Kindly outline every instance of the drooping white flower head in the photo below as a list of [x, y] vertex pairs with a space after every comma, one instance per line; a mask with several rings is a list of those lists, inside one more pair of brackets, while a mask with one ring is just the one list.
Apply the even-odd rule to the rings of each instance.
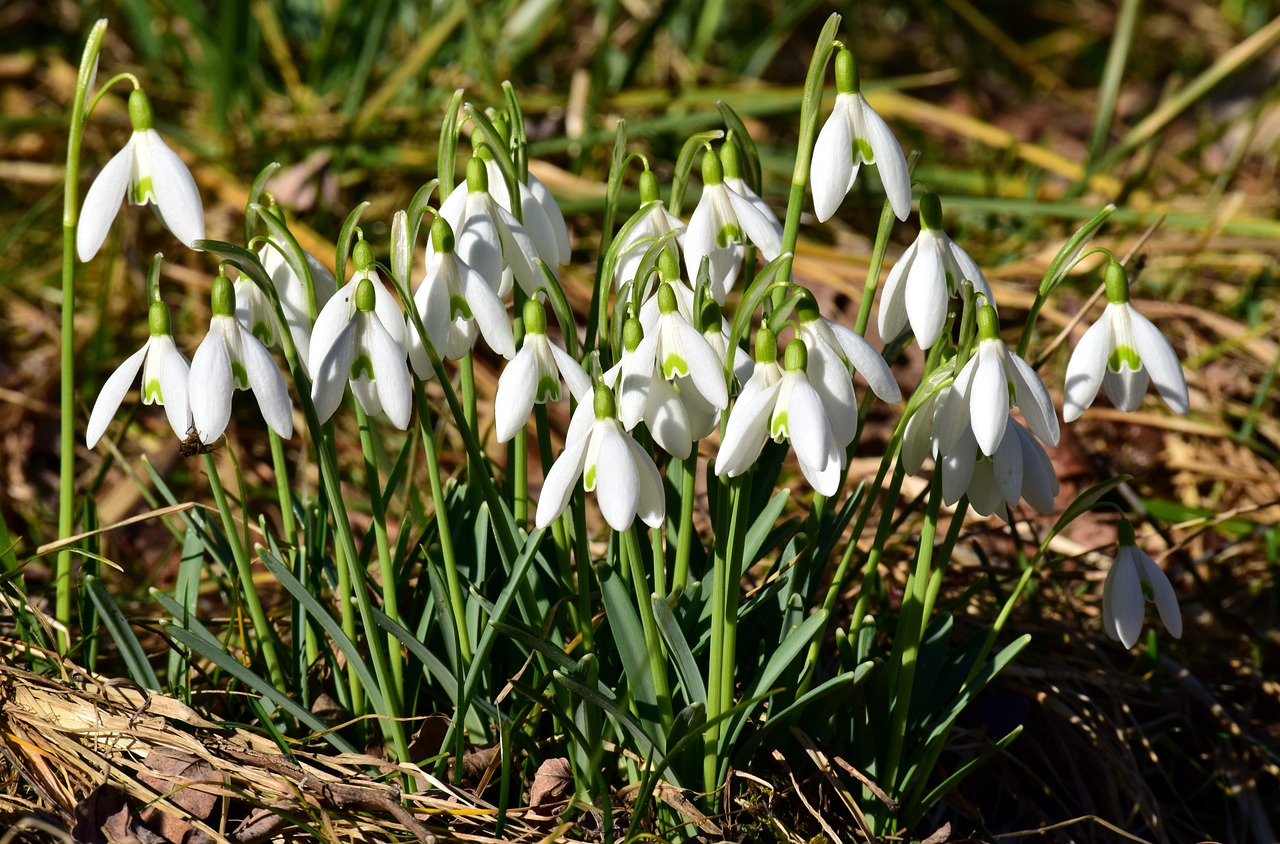
[[412, 385], [406, 361], [404, 316], [374, 270], [372, 248], [361, 238], [353, 250], [354, 275], [352, 281], [339, 290], [320, 313], [313, 332], [311, 346], [312, 397], [320, 422], [328, 421], [340, 404], [348, 383], [364, 411], [372, 417], [384, 412], [395, 427], [407, 429], [412, 409]]
[[975, 293], [983, 295], [989, 304], [994, 302], [989, 284], [981, 270], [968, 254], [951, 240], [941, 228], [941, 206], [935, 194], [925, 192], [920, 201], [921, 231], [917, 238], [900, 257], [887, 278], [878, 317], [879, 335], [887, 342], [898, 336], [909, 323], [920, 347], [927, 350], [936, 342], [944, 327], [951, 299], [957, 295], [961, 282], [967, 280], [973, 285]]
[[[300, 362], [309, 375], [310, 343], [311, 333], [315, 318], [336, 292], [337, 286], [332, 273], [311, 253], [303, 252], [311, 278], [314, 300], [314, 317], [305, 279], [300, 278], [283, 255], [284, 246], [271, 235], [258, 252], [259, 259], [273, 283], [285, 314], [286, 322]], [[243, 275], [236, 280], [237, 318], [270, 348], [279, 345], [280, 326], [275, 312], [266, 296], [251, 279]], [[263, 208], [262, 213], [279, 214], [278, 206]]]
[[1189, 412], [1188, 390], [1180, 362], [1168, 341], [1159, 330], [1130, 304], [1127, 278], [1123, 267], [1112, 259], [1104, 272], [1108, 303], [1102, 317], [1088, 329], [1073, 353], [1066, 372], [1063, 415], [1066, 422], [1075, 421], [1093, 402], [1101, 385], [1112, 402], [1120, 410], [1130, 412], [1138, 408], [1151, 381], [1171, 409], [1184, 416]]
[[235, 286], [221, 269], [212, 286], [210, 329], [192, 359], [188, 392], [192, 421], [202, 443], [208, 445], [222, 437], [230, 418], [231, 402], [235, 390], [252, 389], [262, 415], [271, 429], [285, 439], [293, 434], [291, 402], [283, 375], [265, 346], [236, 319]]
[[911, 184], [906, 159], [892, 131], [861, 94], [856, 62], [848, 50], [841, 48], [835, 58], [837, 96], [833, 110], [818, 136], [810, 164], [810, 183], [814, 198], [815, 214], [821, 223], [832, 216], [852, 188], [862, 163], [874, 164], [877, 168], [889, 202], [896, 216], [905, 222], [911, 209]]
[[1029, 364], [1008, 349], [1000, 338], [997, 315], [991, 305], [981, 304], [978, 311], [978, 343], [975, 353], [960, 371], [942, 409], [943, 418], [938, 434], [941, 453], [949, 455], [956, 449], [965, 431], [971, 430], [977, 444], [984, 455], [994, 456], [1005, 435], [1010, 409], [1015, 406], [1020, 409], [1030, 429], [1042, 440], [1056, 447], [1059, 439], [1059, 426], [1054, 406], [1047, 390]]
[[148, 319], [150, 335], [146, 343], [122, 363], [105, 382], [91, 412], [86, 433], [86, 445], [92, 449], [99, 441], [140, 370], [142, 371], [141, 390], [143, 404], [159, 403], [164, 406], [167, 418], [175, 434], [181, 438], [186, 436], [191, 427], [191, 415], [188, 402], [189, 363], [177, 349], [171, 333], [169, 309], [163, 302], [153, 301], [149, 308]]
[[[431, 228], [432, 251], [428, 255], [426, 277], [414, 295], [414, 302], [432, 344], [442, 356], [456, 360], [470, 352], [478, 333], [487, 343], [496, 353], [509, 360], [515, 355], [513, 334], [504, 305], [495, 292], [476, 271], [461, 260], [456, 253], [453, 232], [447, 221], [437, 216]], [[410, 361], [419, 377], [426, 379], [434, 374], [426, 348], [414, 327], [407, 323]]]
[[521, 348], [500, 374], [494, 401], [495, 430], [499, 442], [508, 442], [526, 425], [535, 403], [560, 400], [562, 394], [560, 383], [562, 376], [574, 398], [581, 402], [591, 394], [592, 382], [579, 362], [548, 340], [545, 309], [535, 297], [525, 302], [523, 314], [525, 334]]
[[967, 427], [954, 448], [939, 461], [943, 489], [943, 500], [951, 507], [966, 493], [974, 510], [985, 517], [995, 513], [1007, 521], [1011, 520], [1009, 511], [1021, 498], [1041, 513], [1053, 513], [1059, 487], [1052, 463], [1040, 442], [1015, 420], [1008, 420], [1008, 430], [992, 456], [988, 457], [980, 453], [973, 434]]
[[176, 237], [188, 246], [205, 236], [204, 212], [199, 192], [190, 171], [154, 129], [154, 119], [149, 100], [141, 89], [135, 89], [129, 97], [129, 113], [134, 132], [126, 144], [104, 167], [86, 193], [77, 229], [77, 253], [82, 263], [91, 260], [102, 245], [124, 199], [135, 205], [152, 204], [158, 216]]
[[621, 235], [616, 248], [618, 256], [614, 277], [614, 285], [619, 289], [626, 283], [634, 280], [643, 268], [641, 264], [651, 245], [659, 239], [674, 233], [668, 241], [683, 246], [686, 228], [684, 223], [669, 212], [659, 196], [659, 186], [656, 174], [647, 169], [640, 174], [639, 185], [641, 203], [640, 207], [624, 227], [625, 233]]
[[[767, 261], [771, 261], [781, 253], [782, 226], [771, 212], [766, 214], [755, 203], [726, 186], [725, 177], [727, 169], [717, 151], [707, 150], [702, 159], [703, 192], [689, 222], [684, 241], [686, 268], [691, 279], [696, 279], [703, 257], [710, 259], [710, 294], [721, 305], [740, 272], [745, 243], [749, 242], [758, 247]], [[732, 143], [722, 147], [722, 153], [736, 149]], [[736, 151], [728, 153], [731, 161], [736, 162]]]
[[630, 528], [636, 516], [653, 529], [660, 527], [665, 519], [665, 497], [659, 472], [651, 456], [633, 440], [616, 417], [616, 402], [608, 387], [596, 384], [592, 402], [582, 401], [572, 418], [566, 435], [565, 448], [547, 473], [536, 510], [535, 523], [539, 529], [550, 525], [567, 507], [577, 480], [581, 476], [585, 492], [595, 491], [601, 513], [611, 528], [619, 532]]
[[1125, 648], [1130, 648], [1137, 642], [1142, 630], [1146, 601], [1154, 602], [1163, 625], [1174, 638], [1181, 638], [1182, 620], [1176, 595], [1168, 577], [1149, 555], [1136, 546], [1133, 527], [1126, 519], [1120, 522], [1119, 550], [1104, 582], [1103, 593], [1104, 628], [1110, 638], [1120, 640]]
[[832, 430], [831, 420], [818, 393], [811, 384], [806, 373], [808, 355], [804, 341], [796, 339], [788, 344], [784, 359], [785, 368], [779, 372], [776, 361], [776, 337], [766, 328], [760, 328], [756, 343], [756, 369], [731, 409], [716, 466], [717, 475], [738, 476], [753, 467], [767, 437], [779, 442], [789, 439], [803, 474], [815, 491], [827, 496], [835, 493], [843, 476], [844, 454]]
[[[558, 275], [559, 266], [569, 264], [571, 257], [571, 245], [563, 214], [551, 193], [533, 173], [527, 173], [527, 183], [519, 183], [523, 227], [534, 243], [540, 258]], [[500, 168], [487, 147], [483, 145], [477, 149], [477, 154], [485, 161], [490, 191], [500, 206], [511, 213], [512, 207], [507, 187]]]
[[[457, 186], [440, 207], [438, 214], [450, 224], [455, 236], [455, 248], [459, 258], [479, 273], [500, 298], [510, 293], [512, 276], [518, 281], [526, 294], [531, 296], [544, 282], [538, 266], [539, 250], [525, 229], [512, 214], [499, 204], [489, 190], [490, 184], [485, 163], [477, 156], [468, 161], [466, 182]], [[429, 241], [427, 248], [428, 260], [435, 248]], [[551, 266], [552, 274], [558, 274], [558, 267]]]
[[797, 336], [804, 341], [808, 352], [807, 374], [810, 382], [818, 392], [827, 411], [837, 443], [843, 448], [852, 442], [857, 433], [858, 419], [857, 401], [853, 388], [852, 377], [855, 372], [861, 372], [877, 395], [884, 400], [895, 403], [901, 400], [901, 392], [886, 362], [865, 339], [848, 329], [821, 317], [816, 302], [811, 295], [806, 295], [796, 307]]

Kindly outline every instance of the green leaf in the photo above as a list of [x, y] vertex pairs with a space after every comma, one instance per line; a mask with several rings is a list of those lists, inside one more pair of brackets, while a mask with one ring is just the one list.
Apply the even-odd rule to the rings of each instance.
[[630, 588], [607, 561], [602, 561], [596, 568], [601, 588], [601, 598], [605, 608], [605, 614], [633, 696], [641, 712], [650, 716], [641, 715], [647, 726], [659, 730], [658, 705], [652, 677], [648, 667], [648, 656], [643, 628], [638, 614], [631, 602], [633, 597]]
[[335, 282], [340, 286], [346, 282], [346, 264], [350, 255], [359, 221], [365, 210], [372, 204], [368, 200], [357, 205], [348, 215], [341, 228], [336, 246], [335, 259]]
[[697, 663], [670, 606], [662, 598], [652, 597], [651, 600], [655, 619], [660, 633], [675, 664], [686, 699], [691, 704], [701, 704], [705, 706], [707, 702], [707, 692]]
[[269, 181], [279, 170], [283, 164], [279, 162], [272, 162], [262, 169], [251, 186], [246, 204], [244, 226], [245, 235], [244, 242], [248, 245], [253, 239], [256, 226], [256, 219], [257, 207]]
[[90, 598], [97, 609], [102, 622], [116, 643], [131, 678], [140, 686], [158, 692], [162, 690], [158, 679], [148, 661], [145, 653], [115, 600], [105, 589], [97, 577], [86, 575], [84, 581]]
[[748, 567], [755, 562], [760, 551], [786, 504], [789, 497], [790, 490], [785, 487], [776, 492], [748, 529], [746, 534], [742, 558]]

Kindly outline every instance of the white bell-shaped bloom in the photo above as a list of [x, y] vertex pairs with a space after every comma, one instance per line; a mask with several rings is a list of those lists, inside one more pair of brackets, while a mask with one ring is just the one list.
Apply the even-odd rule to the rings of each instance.
[[[520, 183], [521, 209], [524, 228], [534, 243], [541, 260], [555, 270], [571, 261], [571, 247], [567, 227], [562, 213], [552, 194], [533, 173], [527, 173], [527, 183]], [[510, 212], [512, 208], [508, 191], [499, 166], [490, 154], [485, 160], [490, 192], [501, 207]], [[484, 154], [489, 154], [486, 147]]]
[[[310, 339], [314, 320], [305, 280], [299, 277], [282, 254], [283, 245], [271, 236], [257, 253], [263, 267], [271, 278], [285, 314], [286, 322], [300, 362], [309, 375]], [[280, 325], [274, 309], [265, 295], [252, 280], [243, 275], [236, 280], [237, 318], [269, 348], [279, 345]], [[316, 316], [336, 292], [336, 283], [332, 273], [311, 253], [303, 252], [312, 281]], [[267, 208], [261, 213], [276, 213], [275, 209]]]
[[620, 289], [624, 283], [633, 281], [643, 269], [642, 262], [650, 247], [658, 240], [668, 236], [667, 242], [683, 245], [686, 228], [685, 224], [669, 212], [659, 196], [659, 187], [656, 174], [646, 169], [640, 176], [640, 207], [625, 225], [615, 248], [618, 256], [614, 276], [614, 286]]
[[992, 456], [988, 457], [980, 453], [972, 432], [966, 428], [957, 444], [940, 462], [944, 501], [951, 506], [967, 493], [971, 507], [981, 515], [988, 516], [994, 513], [1009, 522], [1009, 511], [1021, 498], [1041, 513], [1052, 513], [1059, 487], [1052, 463], [1040, 442], [1015, 420], [1008, 420], [1009, 429]]
[[775, 339], [766, 327], [757, 333], [756, 369], [730, 411], [716, 467], [717, 475], [738, 476], [753, 467], [767, 437], [779, 442], [789, 440], [803, 474], [815, 491], [832, 496], [838, 489], [844, 471], [844, 453], [833, 434], [831, 421], [820, 397], [806, 375], [807, 351], [803, 340], [792, 340], [786, 348], [784, 369], [779, 373], [776, 362], [776, 350], [770, 355]]
[[[395, 427], [407, 429], [412, 409], [412, 383], [408, 370], [404, 340], [406, 328], [403, 315], [373, 270], [372, 249], [361, 239], [354, 250], [353, 260], [356, 270], [352, 280], [328, 302], [316, 321], [311, 344], [312, 397], [320, 422], [328, 421], [340, 404], [348, 384], [366, 414], [374, 416], [384, 412]], [[387, 311], [384, 301], [389, 301], [393, 307]], [[379, 298], [380, 287], [387, 298]]]
[[189, 362], [177, 349], [171, 333], [169, 311], [164, 303], [156, 301], [150, 305], [148, 318], [150, 335], [146, 343], [122, 363], [105, 382], [91, 412], [86, 433], [86, 445], [92, 449], [101, 438], [126, 394], [141, 370], [141, 391], [143, 404], [156, 403], [163, 405], [171, 428], [178, 437], [185, 437], [191, 428], [191, 416], [188, 401]]
[[92, 259], [103, 243], [124, 199], [135, 205], [152, 204], [158, 216], [178, 239], [189, 246], [205, 236], [204, 211], [198, 188], [189, 170], [155, 130], [152, 111], [146, 93], [136, 88], [129, 97], [129, 111], [133, 133], [126, 145], [104, 167], [86, 194], [77, 229], [77, 253], [82, 263]]
[[531, 298], [524, 305], [525, 334], [521, 348], [500, 374], [494, 401], [495, 430], [499, 442], [508, 442], [526, 425], [535, 404], [561, 400], [561, 382], [562, 377], [574, 398], [581, 402], [591, 394], [591, 380], [579, 362], [548, 340], [545, 310], [537, 299]]
[[1175, 639], [1182, 635], [1182, 619], [1176, 595], [1166, 574], [1149, 555], [1136, 546], [1133, 529], [1126, 519], [1120, 523], [1120, 546], [1115, 560], [1107, 574], [1103, 589], [1103, 606], [1104, 628], [1109, 636], [1122, 642], [1125, 648], [1131, 648], [1137, 641], [1142, 631], [1146, 601], [1154, 602], [1163, 625]]
[[984, 303], [978, 310], [978, 343], [975, 353], [959, 372], [942, 411], [943, 419], [938, 434], [942, 454], [951, 454], [965, 431], [971, 430], [978, 446], [984, 455], [994, 456], [1004, 437], [1011, 407], [1019, 408], [1032, 431], [1043, 441], [1056, 446], [1059, 439], [1059, 425], [1051, 397], [1035, 372], [1021, 357], [1010, 351], [1000, 339], [995, 311]]
[[1108, 303], [1102, 317], [1088, 329], [1073, 353], [1067, 368], [1064, 392], [1063, 421], [1073, 422], [1092, 404], [1101, 385], [1117, 409], [1127, 412], [1137, 409], [1151, 382], [1172, 410], [1185, 416], [1189, 411], [1188, 391], [1180, 362], [1168, 341], [1153, 324], [1134, 309], [1129, 300], [1127, 279], [1123, 267], [1112, 259], [1104, 273]]
[[[466, 182], [457, 186], [440, 207], [439, 215], [447, 221], [454, 232], [456, 253], [461, 260], [480, 274], [500, 298], [510, 293], [512, 276], [518, 281], [526, 294], [531, 296], [544, 282], [538, 266], [539, 250], [525, 229], [512, 214], [500, 205], [488, 189], [490, 185], [486, 166], [480, 158], [474, 157], [468, 161]], [[435, 249], [429, 241], [427, 248], [428, 259]], [[558, 275], [558, 267], [551, 266], [552, 273]]]
[[921, 349], [928, 349], [936, 342], [943, 329], [952, 297], [957, 295], [961, 282], [968, 280], [973, 286], [975, 293], [984, 296], [989, 304], [994, 302], [989, 284], [981, 270], [968, 254], [950, 239], [941, 228], [941, 206], [935, 194], [925, 193], [920, 200], [921, 231], [890, 271], [885, 286], [878, 317], [879, 334], [886, 342], [898, 336], [909, 324]]
[[262, 415], [271, 429], [284, 438], [291, 437], [293, 428], [291, 402], [283, 375], [266, 347], [236, 319], [235, 289], [231, 281], [221, 270], [213, 283], [210, 329], [192, 359], [189, 384], [195, 386], [188, 390], [192, 421], [202, 444], [213, 444], [224, 432], [230, 418], [232, 396], [235, 390], [252, 389]]
[[636, 516], [653, 529], [661, 526], [665, 519], [665, 497], [659, 472], [651, 456], [626, 433], [617, 418], [614, 398], [608, 387], [596, 385], [592, 402], [583, 401], [575, 412], [566, 433], [565, 448], [547, 473], [535, 515], [535, 523], [538, 528], [546, 528], [567, 508], [576, 481], [581, 476], [585, 492], [594, 491], [602, 515], [611, 528], [619, 532], [630, 528]]
[[[743, 244], [750, 242], [760, 249], [766, 261], [771, 261], [781, 253], [782, 226], [771, 212], [767, 214], [749, 200], [728, 187], [725, 182], [725, 171], [718, 153], [709, 149], [702, 158], [703, 191], [685, 233], [685, 261], [690, 279], [696, 279], [703, 257], [710, 258], [710, 293], [720, 305], [737, 279], [744, 253]], [[734, 149], [730, 143], [724, 149]]]
[[[495, 292], [476, 271], [458, 258], [451, 226], [441, 217], [437, 217], [432, 225], [431, 238], [434, 249], [428, 254], [426, 277], [414, 295], [414, 301], [432, 345], [444, 357], [456, 360], [470, 352], [478, 333], [487, 343], [496, 353], [509, 360], [515, 355], [513, 333], [504, 305]], [[412, 324], [407, 324], [410, 361], [419, 377], [426, 379], [434, 375], [426, 348]]]

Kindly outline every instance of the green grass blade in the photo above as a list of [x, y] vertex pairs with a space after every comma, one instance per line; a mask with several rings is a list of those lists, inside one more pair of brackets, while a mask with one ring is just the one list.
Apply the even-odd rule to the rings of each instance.
[[90, 598], [97, 609], [101, 620], [116, 643], [131, 677], [137, 684], [153, 691], [161, 692], [161, 685], [129, 623], [123, 614], [115, 600], [106, 590], [97, 577], [90, 575], [83, 578]]

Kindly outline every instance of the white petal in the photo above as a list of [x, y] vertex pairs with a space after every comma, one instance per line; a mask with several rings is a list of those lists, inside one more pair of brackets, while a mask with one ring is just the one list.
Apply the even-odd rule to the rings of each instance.
[[321, 360], [329, 355], [334, 344], [349, 326], [355, 311], [352, 295], [353, 290], [349, 285], [329, 301], [320, 312], [313, 328], [308, 359], [308, 369], [314, 378]]
[[905, 156], [894, 134], [885, 122], [870, 106], [861, 94], [856, 94], [861, 110], [862, 125], [873, 153], [876, 166], [890, 204], [899, 220], [905, 221], [911, 212], [911, 182]]
[[835, 322], [826, 321], [846, 357], [856, 372], [863, 376], [876, 396], [889, 403], [898, 403], [902, 400], [901, 390], [889, 366], [880, 353], [864, 338], [848, 328]]
[[1125, 546], [1120, 549], [1104, 588], [1109, 585], [1115, 629], [1123, 645], [1130, 649], [1138, 640], [1141, 633], [1145, 608], [1145, 601], [1142, 590], [1137, 554], [1142, 553], [1134, 546]]
[[262, 416], [270, 428], [283, 438], [287, 439], [292, 436], [293, 427], [291, 402], [283, 375], [268, 351], [252, 334], [241, 326], [236, 326], [240, 329], [241, 354], [251, 388], [257, 400]]
[[560, 264], [560, 246], [556, 231], [545, 210], [533, 195], [529, 187], [524, 184], [520, 184], [523, 224], [535, 246], [539, 258], [551, 268], [556, 269]]
[[[528, 188], [534, 198], [545, 214], [555, 234], [559, 255], [558, 263], [565, 266], [571, 262], [572, 252], [570, 239], [563, 214], [551, 192], [546, 187], [534, 174], [528, 173]], [[547, 261], [554, 266], [555, 262]]]
[[1087, 330], [1073, 352], [1067, 367], [1064, 386], [1063, 419], [1069, 423], [1078, 418], [1094, 401], [1108, 366], [1108, 359], [1112, 336], [1110, 318], [1106, 314]]
[[965, 434], [972, 436], [969, 399], [977, 369], [978, 359], [975, 354], [964, 366], [956, 377], [947, 395], [941, 399], [940, 410], [934, 421], [934, 433], [940, 452], [945, 455], [960, 447], [959, 443]]
[[905, 471], [911, 475], [919, 472], [925, 460], [933, 455], [933, 434], [934, 415], [940, 400], [946, 397], [940, 393], [928, 399], [918, 407], [908, 420], [903, 436], [902, 447], [902, 461]]
[[709, 403], [718, 409], [722, 410], [728, 407], [728, 395], [723, 368], [723, 361], [716, 354], [702, 334], [680, 318], [676, 324], [682, 350], [689, 369], [689, 376], [698, 392]]
[[[494, 218], [502, 248], [504, 260], [527, 295], [532, 296], [543, 284], [542, 274], [538, 267], [539, 255], [538, 249], [524, 227], [508, 212], [491, 201], [489, 209]], [[551, 267], [552, 274], [558, 277], [558, 267]]]
[[81, 210], [77, 228], [77, 253], [80, 260], [86, 262], [92, 259], [100, 248], [123, 202], [133, 170], [134, 147], [137, 136], [136, 132], [121, 150], [108, 161], [88, 190]]
[[1150, 587], [1162, 624], [1174, 638], [1181, 638], [1182, 630], [1182, 619], [1176, 595], [1168, 577], [1150, 557], [1144, 553], [1140, 553], [1139, 562], [1141, 569], [1140, 576]]
[[968, 490], [971, 485], [975, 471], [977, 446], [970, 430], [966, 427], [961, 437], [953, 449], [944, 456], [940, 462], [942, 471], [943, 499], [948, 506], [954, 506]]
[[654, 378], [649, 380], [643, 415], [654, 441], [670, 455], [682, 460], [688, 457], [692, 449], [693, 437], [688, 410], [672, 384], [664, 379]]
[[[91, 412], [86, 432], [86, 444], [91, 449], [95, 446], [106, 430], [125, 396], [135, 381], [148, 351], [149, 342], [130, 356], [108, 377], [101, 390]], [[186, 436], [184, 431], [178, 436]]]
[[833, 348], [824, 342], [815, 339], [809, 346], [808, 366], [806, 372], [809, 383], [819, 395], [835, 441], [842, 448], [848, 445], [856, 436], [858, 424], [857, 405], [850, 373]]
[[205, 223], [203, 207], [199, 191], [189, 169], [154, 130], [142, 134], [149, 136], [152, 171], [152, 181], [157, 209], [166, 225], [178, 239], [189, 246], [205, 236]]
[[919, 248], [920, 242], [918, 238], [904, 252], [891, 269], [886, 281], [877, 320], [879, 334], [884, 342], [891, 341], [901, 334], [908, 322], [908, 315], [906, 305], [906, 280]]
[[213, 443], [223, 434], [229, 421], [232, 395], [235, 388], [230, 357], [223, 335], [211, 327], [210, 332], [201, 343], [193, 357], [188, 388], [193, 423], [197, 430], [201, 441], [206, 444]]
[[[504, 265], [501, 240], [495, 223], [484, 211], [483, 197], [478, 196], [475, 201], [466, 203], [465, 207], [470, 213], [454, 225], [456, 255], [466, 264], [476, 270], [491, 288], [501, 296], [505, 295], [502, 282]], [[457, 190], [465, 190], [465, 183]], [[464, 194], [464, 200], [469, 199], [469, 195]], [[443, 207], [440, 215], [445, 216]]]
[[494, 352], [509, 360], [515, 356], [515, 349], [512, 328], [502, 301], [477, 272], [464, 265], [459, 268], [465, 298], [471, 310], [475, 322], [486, 342]]
[[504, 443], [510, 441], [527, 423], [535, 402], [538, 376], [534, 349], [526, 339], [525, 345], [505, 367], [500, 375], [494, 401], [495, 430], [498, 441]]
[[412, 411], [412, 384], [402, 349], [377, 320], [369, 320], [365, 336], [374, 371], [374, 384], [383, 411], [394, 425], [401, 430], [407, 429]]
[[583, 472], [589, 438], [595, 424], [594, 409], [590, 403], [584, 403], [575, 411], [566, 435], [565, 448], [546, 474], [535, 515], [536, 528], [544, 528], [557, 518], [567, 506], [573, 492], [575, 483]]
[[842, 473], [841, 461], [836, 452], [837, 444], [833, 436], [827, 415], [817, 392], [806, 380], [800, 379], [793, 386], [787, 408], [789, 438], [803, 473], [815, 491], [827, 496], [834, 495], [838, 488]]
[[171, 335], [165, 335], [151, 338], [149, 355], [155, 359], [158, 366], [162, 398], [168, 420], [175, 435], [181, 438], [186, 436], [192, 426], [189, 402], [189, 379], [190, 365], [182, 353], [178, 351]]
[[[355, 342], [356, 328], [354, 322], [345, 323], [337, 337], [325, 346], [318, 345], [315, 341], [320, 332], [321, 322], [317, 322], [317, 328], [312, 347], [312, 397], [320, 423], [327, 421], [339, 407], [346, 390], [355, 356]], [[322, 312], [321, 321], [325, 318]]]
[[1184, 416], [1189, 413], [1189, 402], [1188, 391], [1181, 364], [1169, 343], [1154, 325], [1129, 305], [1131, 324], [1138, 355], [1160, 394], [1173, 411]]
[[685, 235], [684, 254], [687, 274], [691, 280], [696, 279], [703, 259], [718, 249], [717, 237], [718, 233], [717, 221], [713, 212], [712, 204], [707, 195], [708, 191], [704, 190], [703, 197], [695, 208], [688, 224]]
[[1011, 372], [1007, 372], [1014, 384], [1015, 400], [1031, 431], [1051, 446], [1058, 446], [1060, 430], [1053, 401], [1044, 385], [1031, 366], [1015, 353], [1009, 352], [1005, 358], [1011, 365]]
[[813, 195], [815, 214], [819, 222], [824, 222], [832, 216], [852, 187], [854, 180], [851, 125], [848, 113], [849, 95], [837, 95], [834, 109], [821, 129], [813, 151], [810, 170], [810, 184]]
[[[1005, 436], [996, 450], [991, 462], [992, 477], [1001, 499], [1011, 507], [1016, 506], [1022, 495], [1024, 468], [1022, 443], [1017, 435], [1012, 433]], [[1011, 426], [1015, 431], [1019, 427], [1015, 421]]]
[[1136, 370], [1128, 368], [1127, 364], [1122, 364], [1119, 373], [1108, 369], [1103, 380], [1104, 390], [1115, 407], [1124, 412], [1132, 412], [1140, 406], [1150, 383], [1149, 373], [1145, 367], [1140, 367]]
[[[403, 354], [407, 355], [406, 319], [396, 296], [376, 272], [371, 270], [368, 276], [375, 290], [374, 313], [382, 323], [383, 327], [401, 348]], [[351, 284], [356, 284], [359, 279], [353, 278]]]
[[780, 254], [783, 229], [777, 218], [771, 212], [767, 214], [745, 197], [732, 190], [726, 190], [726, 194], [746, 237], [759, 248], [766, 261], [771, 261]]
[[585, 401], [592, 396], [592, 382], [580, 363], [557, 345], [553, 344], [548, 344], [560, 374], [575, 399], [579, 401]]
[[976, 294], [981, 294], [989, 305], [996, 309], [995, 299], [989, 284], [980, 268], [967, 252], [948, 237], [943, 235], [943, 248], [948, 251], [961, 277], [953, 280], [958, 285], [961, 280], [967, 280], [972, 283]]
[[977, 460], [966, 492], [971, 506], [979, 515], [988, 516], [998, 512], [1002, 518], [1007, 518], [1007, 506], [996, 480], [994, 463], [990, 460]]
[[729, 415], [716, 464], [716, 475], [734, 477], [750, 469], [755, 462], [769, 434], [769, 423], [781, 385], [780, 380], [767, 385], [758, 381], [753, 376], [735, 402]]
[[[940, 335], [946, 319], [949, 299], [945, 278], [945, 270], [935, 243], [922, 242], [909, 269], [905, 286], [905, 305], [911, 326], [921, 349], [929, 349]], [[923, 241], [928, 233], [920, 234]]]
[[999, 344], [998, 339], [979, 342], [979, 348], [975, 356], [977, 362], [969, 397], [970, 425], [980, 448], [985, 455], [994, 455], [1004, 436], [1009, 417], [1009, 399], [1006, 375], [998, 352], [1003, 350], [987, 344]]
[[639, 481], [639, 493], [637, 503], [637, 514], [644, 523], [652, 528], [660, 528], [665, 520], [666, 502], [660, 474], [651, 456], [630, 437], [624, 437], [625, 441], [634, 459]]
[[597, 471], [596, 492], [598, 505], [605, 520], [614, 530], [623, 531], [630, 527], [636, 515], [639, 499], [639, 476], [635, 460], [626, 442], [627, 438], [616, 421], [597, 421], [601, 428], [599, 449], [596, 455], [595, 467], [588, 465], [585, 471]]
[[654, 375], [657, 336], [654, 332], [646, 335], [633, 351], [624, 354], [623, 359], [619, 365], [619, 386], [617, 391], [618, 415], [625, 429], [630, 430], [644, 417], [650, 391], [653, 387]]
[[1022, 498], [1035, 509], [1046, 514], [1053, 513], [1055, 509], [1055, 501], [1059, 488], [1058, 480], [1052, 462], [1041, 444], [1027, 431], [1019, 425], [1014, 428], [1021, 443], [1023, 468]]

